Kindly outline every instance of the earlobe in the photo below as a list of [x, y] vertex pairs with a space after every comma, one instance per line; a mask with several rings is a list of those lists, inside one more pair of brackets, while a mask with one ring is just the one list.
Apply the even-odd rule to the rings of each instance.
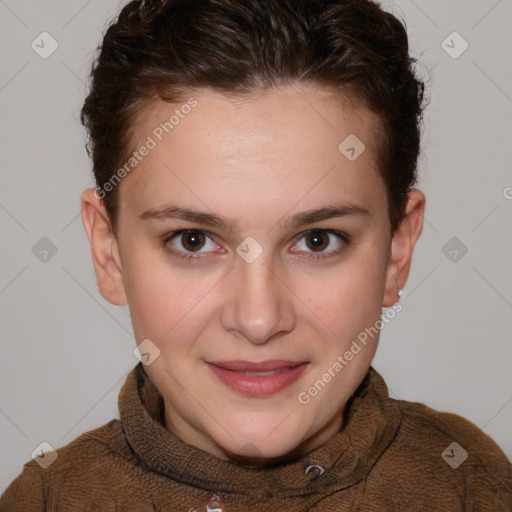
[[112, 230], [108, 215], [101, 199], [94, 193], [94, 189], [88, 189], [83, 192], [81, 200], [82, 221], [90, 243], [92, 257], [99, 290], [102, 296], [108, 301], [113, 304], [122, 306], [127, 304], [122, 275], [122, 270], [116, 238]]
[[423, 227], [423, 221], [425, 205], [426, 200], [424, 194], [416, 188], [408, 193], [408, 201], [404, 218], [395, 232], [391, 241], [386, 278], [386, 287], [383, 302], [383, 307], [392, 307], [399, 299], [399, 291], [403, 289], [406, 283], [409, 273], [411, 265], [413, 250], [415, 245], [421, 234]]

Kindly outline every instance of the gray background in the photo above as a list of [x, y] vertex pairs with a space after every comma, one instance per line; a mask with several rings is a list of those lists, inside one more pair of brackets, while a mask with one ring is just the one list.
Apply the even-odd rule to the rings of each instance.
[[[20, 471], [42, 440], [57, 448], [118, 416], [117, 396], [125, 377], [137, 362], [132, 352], [135, 346], [127, 307], [110, 306], [98, 293], [87, 239], [80, 218], [80, 193], [94, 183], [84, 147], [85, 137], [78, 118], [93, 52], [108, 21], [117, 13], [119, 0], [0, 0], [0, 41], [2, 52], [0, 72], [1, 148], [0, 226], [2, 234], [0, 277], [0, 314], [2, 334], [0, 361], [0, 492]], [[419, 187], [428, 195], [424, 230], [415, 252], [411, 274], [402, 298], [404, 309], [383, 331], [374, 366], [385, 378], [393, 397], [422, 402], [439, 410], [455, 412], [469, 419], [494, 438], [512, 459], [512, 338], [509, 325], [512, 309], [512, 199], [511, 145], [512, 125], [512, 2], [508, 0], [396, 0], [383, 4], [406, 20], [413, 55], [421, 57], [421, 77], [430, 76], [427, 92], [432, 98], [426, 113]], [[50, 33], [60, 46], [45, 60], [30, 45], [44, 30]], [[456, 30], [470, 45], [460, 57], [452, 59], [441, 44]], [[45, 254], [45, 237], [52, 241], [58, 252]], [[462, 41], [452, 37], [446, 43], [458, 52]]]

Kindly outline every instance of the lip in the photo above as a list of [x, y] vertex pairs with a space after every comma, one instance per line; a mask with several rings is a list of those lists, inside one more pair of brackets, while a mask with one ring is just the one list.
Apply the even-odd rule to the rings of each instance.
[[[207, 365], [223, 384], [236, 391], [245, 395], [257, 397], [269, 396], [278, 393], [296, 381], [302, 374], [310, 363], [303, 361], [269, 360], [260, 362], [238, 361], [226, 361], [206, 362]], [[248, 375], [244, 372], [258, 373], [275, 371], [275, 374], [255, 375]]]

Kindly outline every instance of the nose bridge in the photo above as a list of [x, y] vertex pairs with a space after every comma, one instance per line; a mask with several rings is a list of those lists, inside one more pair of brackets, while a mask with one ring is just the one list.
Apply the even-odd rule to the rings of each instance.
[[254, 261], [250, 262], [242, 257], [236, 257], [231, 273], [230, 293], [224, 307], [223, 315], [224, 329], [237, 331], [253, 343], [261, 344], [265, 342], [278, 332], [292, 329], [294, 320], [293, 307], [289, 291], [279, 278], [277, 270], [271, 253], [263, 251]]

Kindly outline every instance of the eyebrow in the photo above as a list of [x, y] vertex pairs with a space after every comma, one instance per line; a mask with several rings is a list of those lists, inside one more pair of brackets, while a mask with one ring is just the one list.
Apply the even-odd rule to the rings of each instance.
[[[200, 211], [176, 205], [170, 204], [162, 208], [155, 208], [144, 211], [140, 216], [140, 220], [148, 220], [155, 219], [159, 220], [174, 219], [180, 219], [194, 223], [206, 225], [213, 228], [222, 229], [231, 232], [235, 232], [235, 229], [228, 219], [222, 216], [212, 213]], [[297, 214], [288, 219], [283, 222], [278, 222], [284, 227], [300, 228], [299, 227], [332, 218], [349, 216], [354, 217], [371, 218], [371, 212], [366, 208], [351, 202], [331, 204], [320, 208], [308, 210]]]

